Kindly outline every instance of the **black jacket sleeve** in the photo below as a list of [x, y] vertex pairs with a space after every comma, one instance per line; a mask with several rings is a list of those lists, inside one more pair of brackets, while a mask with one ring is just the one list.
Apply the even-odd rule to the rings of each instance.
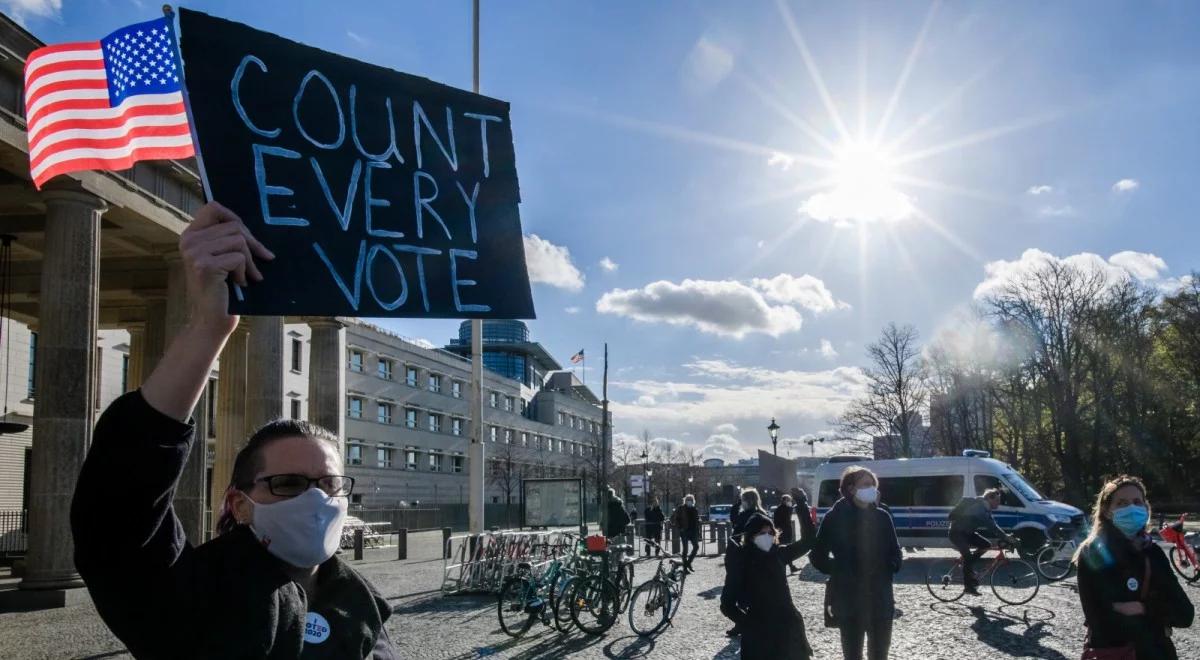
[[740, 624], [746, 618], [746, 613], [739, 605], [744, 589], [744, 564], [742, 548], [736, 542], [732, 541], [727, 546], [725, 557], [725, 577], [720, 599], [720, 609], [723, 615], [728, 618], [736, 624]]
[[902, 559], [902, 554], [894, 526], [894, 522], [890, 513], [881, 509], [880, 511], [884, 538], [883, 542], [886, 546], [887, 558], [889, 567], [892, 573], [898, 573], [901, 567]]
[[1152, 545], [1148, 551], [1154, 575], [1152, 581], [1158, 593], [1146, 603], [1147, 619], [1160, 623], [1163, 627], [1186, 628], [1192, 625], [1194, 617], [1194, 605], [1180, 584], [1161, 549]]
[[839, 507], [835, 504], [822, 520], [815, 537], [810, 555], [810, 561], [819, 571], [827, 575], [833, 573], [832, 546], [839, 515]]
[[781, 546], [784, 561], [790, 563], [802, 557], [815, 547], [816, 537], [816, 529], [812, 522], [807, 504], [800, 503], [795, 509], [800, 522], [801, 531], [800, 539], [795, 542]]
[[191, 548], [171, 503], [193, 441], [194, 425], [175, 420], [152, 408], [138, 391], [121, 396], [108, 407], [96, 425], [91, 446], [79, 476], [72, 503], [71, 520], [76, 565], [103, 620], [136, 657], [168, 657], [181, 642], [177, 621], [187, 621], [186, 603], [175, 597], [171, 570]]

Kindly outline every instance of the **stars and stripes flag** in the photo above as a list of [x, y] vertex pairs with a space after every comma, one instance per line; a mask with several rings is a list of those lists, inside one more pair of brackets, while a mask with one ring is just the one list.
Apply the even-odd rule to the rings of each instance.
[[580, 363], [585, 359], [584, 350], [582, 349], [570, 358], [571, 363], [576, 364]]
[[31, 177], [38, 188], [58, 174], [84, 170], [126, 170], [139, 160], [185, 158], [195, 155], [182, 90], [182, 67], [179, 59], [174, 26], [167, 17], [122, 28], [98, 41], [68, 43], [46, 46], [32, 52], [25, 64], [25, 91]]

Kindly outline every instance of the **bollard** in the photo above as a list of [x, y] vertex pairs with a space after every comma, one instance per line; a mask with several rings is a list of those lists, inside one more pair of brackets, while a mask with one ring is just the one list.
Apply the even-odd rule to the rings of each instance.
[[588, 535], [588, 526], [585, 522], [579, 526], [579, 535], [580, 539], [586, 538]]
[[354, 560], [363, 560], [363, 528], [354, 529], [353, 546], [353, 556]]
[[406, 528], [402, 528], [397, 531], [398, 560], [407, 560], [408, 531]]
[[681, 551], [681, 547], [679, 531], [680, 530], [672, 528], [671, 531], [671, 542], [672, 554], [679, 555]]
[[716, 533], [717, 553], [722, 556], [726, 553], [728, 527], [726, 523], [720, 523], [716, 525]]
[[450, 539], [452, 530], [448, 527], [443, 527], [442, 529], [443, 559], [450, 559], [451, 557]]

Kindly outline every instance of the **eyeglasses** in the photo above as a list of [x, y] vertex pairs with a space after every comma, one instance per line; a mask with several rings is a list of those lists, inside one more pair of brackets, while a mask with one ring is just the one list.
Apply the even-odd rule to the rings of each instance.
[[280, 497], [294, 497], [306, 492], [314, 483], [329, 496], [349, 496], [353, 489], [354, 481], [352, 477], [337, 475], [329, 475], [314, 479], [304, 475], [294, 474], [280, 474], [259, 478], [255, 482], [265, 482], [270, 492], [274, 495]]

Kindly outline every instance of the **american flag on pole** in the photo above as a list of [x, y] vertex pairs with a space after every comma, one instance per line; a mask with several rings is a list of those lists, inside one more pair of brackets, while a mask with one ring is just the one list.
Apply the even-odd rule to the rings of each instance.
[[100, 40], [44, 46], [30, 53], [25, 66], [25, 91], [31, 177], [38, 188], [55, 175], [82, 170], [126, 170], [139, 160], [185, 158], [195, 155], [182, 92], [182, 72], [173, 25], [167, 17], [122, 28]]
[[577, 364], [581, 362], [585, 359], [584, 350], [582, 349], [570, 358], [570, 360], [573, 364]]

